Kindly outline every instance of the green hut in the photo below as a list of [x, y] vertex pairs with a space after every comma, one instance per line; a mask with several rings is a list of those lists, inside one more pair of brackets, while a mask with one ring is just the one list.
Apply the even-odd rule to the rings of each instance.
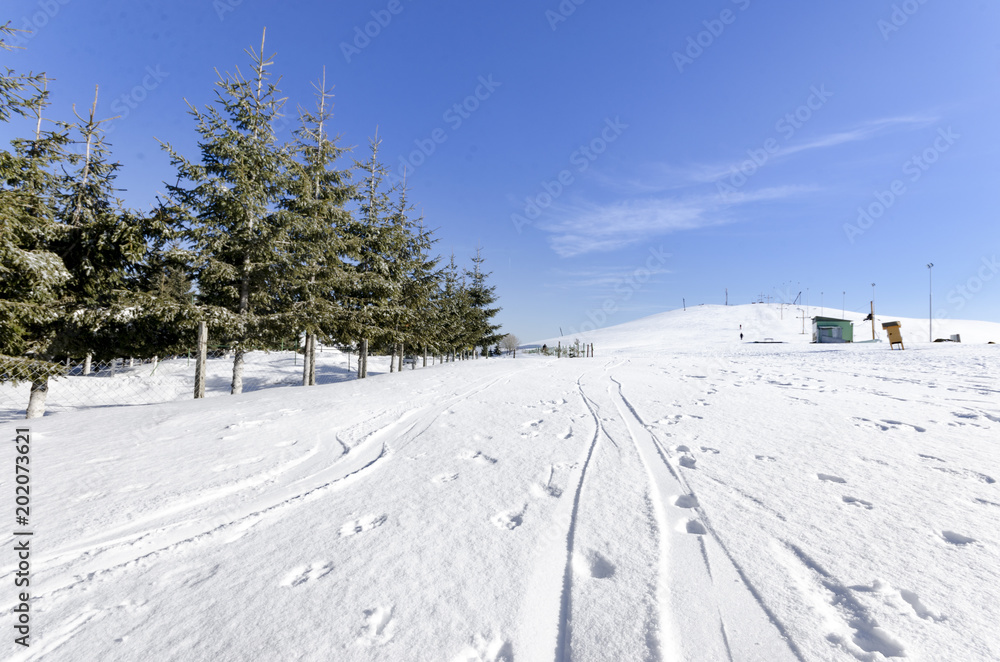
[[822, 317], [817, 316], [813, 318], [813, 337], [812, 339], [814, 343], [848, 343], [853, 342], [853, 322], [846, 320], [836, 318]]

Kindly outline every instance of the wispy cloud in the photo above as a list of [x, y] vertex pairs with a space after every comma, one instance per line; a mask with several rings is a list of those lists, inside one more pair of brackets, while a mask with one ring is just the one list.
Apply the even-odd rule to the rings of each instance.
[[[634, 195], [646, 195], [659, 192], [682, 189], [697, 185], [713, 184], [737, 171], [747, 161], [747, 155], [742, 153], [729, 160], [707, 163], [695, 163], [683, 165], [658, 163], [647, 166], [641, 176], [616, 177], [609, 175], [599, 175], [601, 185], [613, 190]], [[928, 127], [939, 121], [939, 117], [931, 115], [907, 115], [869, 120], [843, 130], [825, 134], [805, 141], [785, 144], [782, 136], [777, 134], [772, 138], [780, 144], [777, 151], [769, 156], [769, 161], [774, 162], [806, 152], [837, 147], [842, 145], [869, 140], [896, 130], [913, 130]], [[749, 143], [746, 149], [758, 149], [762, 145]]]
[[782, 199], [812, 190], [801, 187], [777, 187], [740, 193], [724, 202], [716, 196], [700, 196], [681, 199], [646, 199], [625, 201], [602, 205], [584, 205], [573, 207], [564, 207], [554, 211], [555, 220], [540, 224], [541, 229], [549, 233], [551, 248], [562, 257], [571, 257], [588, 253], [613, 251], [673, 232], [720, 225], [732, 222], [730, 211], [736, 206], [761, 201]]

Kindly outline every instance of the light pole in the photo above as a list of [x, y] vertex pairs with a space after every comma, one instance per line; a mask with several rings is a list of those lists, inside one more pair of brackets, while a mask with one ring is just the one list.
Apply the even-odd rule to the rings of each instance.
[[927, 267], [929, 271], [929, 342], [933, 342], [932, 323], [932, 269], [934, 265], [933, 263], [928, 263]]

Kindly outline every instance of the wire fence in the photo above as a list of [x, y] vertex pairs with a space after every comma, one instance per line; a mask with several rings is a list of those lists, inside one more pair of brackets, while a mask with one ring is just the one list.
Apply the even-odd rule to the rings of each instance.
[[[50, 378], [46, 407], [47, 414], [92, 407], [148, 404], [193, 399], [196, 358], [192, 355], [167, 357], [159, 360], [120, 359], [104, 362], [70, 361], [65, 366], [65, 376]], [[243, 392], [249, 392], [269, 388], [302, 385], [303, 357], [295, 351], [259, 351], [246, 353], [243, 377]], [[316, 383], [321, 384], [354, 379], [357, 357], [325, 346], [316, 352]], [[206, 398], [230, 394], [234, 356], [230, 351], [209, 352], [206, 364]], [[0, 382], [0, 423], [24, 418], [30, 394], [30, 382], [16, 384]]]

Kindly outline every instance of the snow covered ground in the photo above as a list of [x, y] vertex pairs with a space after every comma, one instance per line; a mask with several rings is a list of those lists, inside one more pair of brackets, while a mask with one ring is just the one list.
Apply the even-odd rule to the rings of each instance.
[[[962, 333], [963, 344], [929, 344], [914, 320], [902, 320], [906, 351], [890, 351], [888, 344], [811, 345], [787, 306], [692, 307], [581, 336], [598, 350], [593, 359], [518, 358], [470, 361], [314, 387], [266, 389], [235, 397], [63, 412], [32, 422], [32, 647], [12, 644], [15, 556], [11, 534], [0, 545], [0, 603], [8, 624], [0, 658], [14, 660], [631, 660], [1000, 660], [1000, 400], [1000, 346], [1000, 324], [936, 321], [935, 336]], [[7, 460], [0, 491], [13, 498], [13, 461]], [[748, 341], [773, 337], [785, 344], [739, 342], [740, 323]], [[7, 440], [22, 421], [3, 423]]]

